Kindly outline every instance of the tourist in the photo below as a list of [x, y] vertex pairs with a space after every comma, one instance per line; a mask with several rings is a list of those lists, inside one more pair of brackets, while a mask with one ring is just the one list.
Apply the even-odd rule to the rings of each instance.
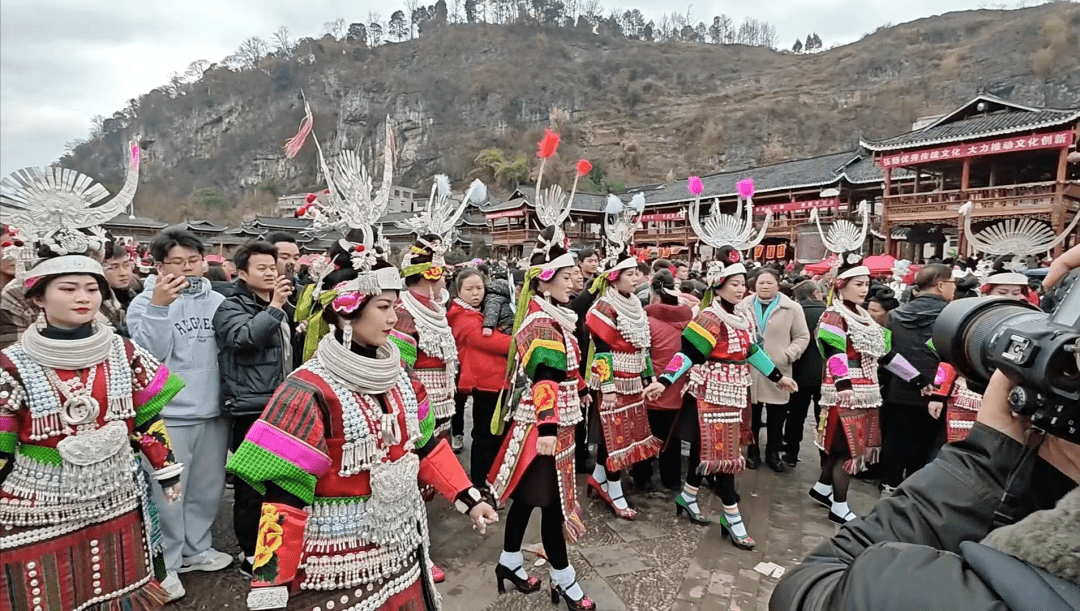
[[485, 318], [479, 307], [485, 300], [485, 278], [476, 268], [461, 271], [455, 280], [457, 295], [446, 315], [457, 343], [460, 368], [457, 390], [464, 397], [472, 397], [473, 426], [471, 431], [470, 464], [469, 474], [474, 486], [486, 493], [486, 476], [490, 471], [502, 442], [502, 436], [492, 434], [492, 421], [501, 392], [508, 376], [507, 361], [511, 340], [510, 336], [498, 330], [486, 335]]
[[584, 284], [587, 289], [595, 279], [600, 262], [600, 255], [596, 249], [592, 247], [587, 247], [577, 251], [577, 260], [581, 268], [581, 271], [584, 277]]
[[404, 367], [397, 344], [387, 339], [395, 327], [397, 294], [402, 285], [398, 270], [376, 256], [370, 242], [340, 277], [335, 298], [321, 311], [332, 331], [322, 338], [313, 358], [286, 378], [229, 462], [229, 470], [265, 496], [261, 507], [248, 608], [298, 608], [429, 609], [438, 596], [429, 570], [427, 518], [419, 484], [432, 485], [462, 513], [468, 513], [480, 531], [499, 518], [470, 483], [445, 441], [432, 434], [436, 425], [421, 382]]
[[735, 489], [735, 476], [747, 466], [740, 449], [753, 441], [750, 426], [750, 366], [754, 367], [786, 393], [798, 390], [793, 380], [782, 373], [759, 346], [754, 343], [754, 320], [735, 308], [745, 296], [747, 274], [738, 250], [729, 246], [718, 249], [716, 261], [711, 262], [708, 303], [688, 325], [682, 336], [680, 352], [670, 360], [659, 380], [645, 391], [653, 400], [693, 368], [697, 368], [687, 386], [687, 393], [696, 400], [684, 402], [678, 425], [679, 437], [691, 443], [686, 480], [683, 490], [675, 499], [676, 514], [687, 513], [690, 520], [697, 524], [709, 524], [697, 502], [698, 490], [705, 475], [714, 475], [723, 510], [720, 521], [725, 536], [729, 536], [736, 547], [751, 551], [757, 544], [749, 535], [738, 507], [738, 496]]
[[[804, 431], [804, 424], [809, 411], [810, 403], [814, 405], [814, 423], [819, 422], [823, 360], [820, 350], [814, 345], [805, 350], [792, 366], [792, 377], [798, 386], [798, 390], [792, 394], [788, 403], [788, 415], [784, 425], [783, 462], [792, 468], [798, 463]], [[808, 330], [817, 328], [821, 316], [827, 307], [824, 301], [824, 292], [820, 285], [810, 280], [804, 280], [793, 288], [793, 298], [802, 309]]]
[[865, 306], [867, 311], [878, 324], [883, 327], [888, 327], [889, 313], [900, 307], [900, 303], [893, 290], [883, 285], [877, 285], [871, 289]]
[[928, 408], [930, 390], [924, 387], [934, 379], [940, 361], [930, 343], [934, 323], [946, 305], [953, 297], [955, 285], [951, 269], [943, 264], [931, 264], [919, 269], [914, 280], [919, 294], [888, 315], [892, 349], [903, 355], [919, 374], [917, 385], [893, 378], [885, 385], [881, 417], [884, 422], [880, 473], [882, 492], [889, 495], [902, 480], [924, 466], [931, 458], [942, 429], [941, 421], [931, 417]]
[[[270, 397], [292, 369], [292, 363], [289, 324], [283, 308], [292, 291], [291, 282], [277, 274], [276, 249], [267, 241], [251, 240], [240, 246], [233, 256], [238, 276], [233, 293], [220, 304], [212, 320], [219, 352], [219, 363], [222, 385], [223, 412], [231, 419], [230, 450], [236, 453], [249, 430], [267, 405]], [[233, 527], [241, 550], [240, 571], [250, 576], [255, 556], [262, 494], [245, 481], [236, 480], [234, 490]]]
[[[744, 316], [752, 317], [756, 334], [754, 340], [766, 353], [784, 376], [791, 377], [793, 364], [807, 348], [811, 337], [800, 305], [779, 291], [779, 273], [772, 267], [761, 267], [749, 281], [755, 288], [755, 293], [747, 296], [738, 305]], [[756, 469], [761, 462], [758, 442], [763, 413], [767, 411], [767, 437], [765, 463], [776, 472], [784, 472], [784, 466], [780, 456], [782, 450], [791, 394], [782, 390], [756, 370], [751, 370], [752, 429], [753, 443], [747, 448], [747, 469]]]
[[[220, 375], [213, 320], [224, 297], [211, 290], [211, 282], [202, 278], [204, 245], [198, 238], [184, 230], [170, 229], [156, 236], [149, 245], [160, 274], [148, 278], [143, 291], [133, 299], [127, 313], [127, 325], [134, 339], [187, 383], [185, 387], [162, 411], [161, 415], [170, 432], [174, 454], [187, 468], [181, 476], [181, 483], [186, 493], [180, 503], [164, 504], [160, 493], [154, 493], [164, 538], [164, 566], [169, 572], [216, 571], [228, 567], [234, 558], [213, 548], [211, 528], [217, 514], [225, 483], [225, 463], [228, 446], [229, 421], [221, 412]], [[182, 587], [169, 593], [174, 600], [184, 593]], [[178, 580], [166, 585], [180, 585]]]
[[522, 593], [536, 592], [540, 587], [540, 580], [526, 572], [521, 547], [533, 510], [540, 507], [542, 514], [540, 535], [551, 571], [553, 601], [561, 596], [569, 608], [581, 611], [596, 608], [577, 582], [575, 568], [568, 562], [567, 541], [577, 542], [585, 531], [576, 495], [576, 484], [572, 467], [575, 426], [581, 419], [580, 393], [585, 388], [577, 366], [581, 353], [575, 335], [577, 321], [574, 312], [566, 308], [572, 290], [571, 273], [575, 259], [566, 251], [562, 231], [552, 225], [541, 231], [518, 307], [521, 323], [514, 333], [515, 359], [529, 381], [514, 411], [501, 449], [488, 479], [493, 494], [502, 504], [512, 499], [506, 519], [503, 548], [496, 570], [499, 591], [507, 579]]

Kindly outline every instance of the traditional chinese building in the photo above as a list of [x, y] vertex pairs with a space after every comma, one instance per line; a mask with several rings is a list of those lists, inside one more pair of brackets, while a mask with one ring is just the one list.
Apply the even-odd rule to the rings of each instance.
[[[968, 255], [958, 208], [969, 200], [973, 205], [973, 229], [1003, 218], [1029, 217], [1047, 221], [1060, 234], [1080, 207], [1080, 169], [1067, 159], [1080, 133], [1080, 108], [1062, 109], [1039, 108], [1015, 103], [984, 93], [952, 112], [930, 121], [911, 132], [883, 140], [865, 140], [860, 144], [871, 153], [884, 172], [883, 213], [880, 232], [886, 236], [888, 254], [918, 261], [924, 256], [922, 244], [934, 244], [932, 256]], [[913, 173], [914, 179], [897, 183], [897, 171]], [[1066, 240], [1065, 247], [1076, 242], [1076, 236]]]
[[[490, 204], [479, 209], [486, 220], [491, 246], [494, 256], [527, 257], [535, 243], [540, 231], [544, 226], [536, 217], [534, 199], [535, 191], [534, 187], [521, 187], [514, 191], [505, 202]], [[606, 196], [578, 192], [575, 196], [569, 217], [563, 228], [573, 247], [599, 246], [603, 235], [602, 222]]]

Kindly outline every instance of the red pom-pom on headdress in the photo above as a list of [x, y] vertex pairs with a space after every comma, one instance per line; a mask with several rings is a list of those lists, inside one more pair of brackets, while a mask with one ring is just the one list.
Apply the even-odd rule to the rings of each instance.
[[727, 259], [728, 258], [729, 263], [735, 264], [740, 262], [742, 258], [741, 253], [737, 250], [733, 250], [729, 252]]
[[592, 169], [592, 165], [589, 161], [585, 159], [580, 159], [577, 164], [577, 172], [579, 176], [583, 177], [587, 175]]
[[560, 142], [561, 138], [559, 134], [548, 129], [545, 129], [545, 134], [538, 146], [538, 157], [542, 159], [548, 159], [554, 155]]
[[308, 193], [304, 201], [308, 204], [313, 204], [317, 199], [317, 195], [313, 193]]

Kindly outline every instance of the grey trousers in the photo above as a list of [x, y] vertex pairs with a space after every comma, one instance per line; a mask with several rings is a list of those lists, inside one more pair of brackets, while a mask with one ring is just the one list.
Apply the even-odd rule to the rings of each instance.
[[[153, 500], [157, 506], [165, 545], [164, 559], [167, 570], [176, 570], [183, 564], [183, 560], [204, 552], [212, 546], [211, 528], [217, 514], [225, 483], [225, 467], [230, 429], [228, 419], [221, 416], [193, 424], [165, 420], [175, 459], [184, 465], [181, 477], [182, 496], [179, 502], [168, 503], [156, 482], [152, 482]], [[144, 456], [143, 465], [150, 467]]]

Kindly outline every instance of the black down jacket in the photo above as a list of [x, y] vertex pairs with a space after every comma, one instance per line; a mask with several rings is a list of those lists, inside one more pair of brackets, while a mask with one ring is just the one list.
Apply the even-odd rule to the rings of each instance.
[[966, 440], [944, 446], [936, 460], [904, 481], [893, 496], [879, 501], [870, 515], [846, 524], [835, 537], [823, 543], [778, 583], [769, 602], [769, 611], [984, 611], [1010, 609], [1080, 609], [1080, 587], [979, 543], [995, 526], [996, 518], [1010, 524], [1038, 510], [1053, 508], [1076, 484], [1018, 442], [996, 430], [976, 422]]
[[218, 358], [222, 382], [223, 413], [229, 416], [260, 414], [273, 393], [284, 380], [282, 322], [286, 320], [285, 312], [276, 308], [269, 308], [265, 302], [260, 302], [243, 281], [237, 281], [232, 292], [218, 308], [213, 320], [219, 352]]
[[821, 317], [827, 307], [824, 302], [810, 299], [799, 302], [806, 320], [807, 327], [811, 333], [811, 343], [793, 365], [792, 372], [792, 377], [796, 382], [801, 392], [816, 390], [821, 388], [823, 369], [823, 358], [816, 340], [816, 331]]
[[[890, 312], [888, 325], [892, 335], [892, 349], [906, 358], [922, 375], [920, 379], [924, 383], [934, 380], [940, 360], [928, 344], [931, 338], [934, 323], [947, 303], [942, 297], [930, 294], [917, 296], [897, 309]], [[919, 386], [893, 377], [886, 386], [883, 399], [885, 403], [925, 407], [930, 398], [922, 396]]]

